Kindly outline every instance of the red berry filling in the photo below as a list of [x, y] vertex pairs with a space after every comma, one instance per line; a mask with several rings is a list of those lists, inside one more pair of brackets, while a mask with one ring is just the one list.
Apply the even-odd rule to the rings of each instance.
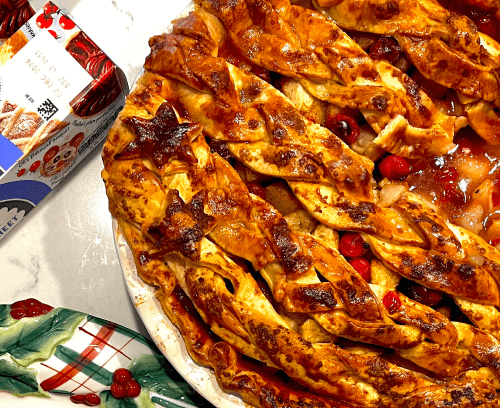
[[260, 198], [265, 199], [266, 197], [266, 192], [265, 188], [264, 188], [257, 183], [253, 182], [249, 182], [247, 185], [249, 192], [260, 197]]
[[363, 239], [359, 233], [355, 232], [346, 232], [341, 236], [339, 244], [339, 251], [343, 256], [351, 258], [355, 258], [360, 257], [367, 252], [368, 246]]
[[54, 308], [37, 300], [32, 298], [30, 298], [25, 300], [14, 302], [11, 306], [10, 314], [12, 318], [18, 320], [24, 317], [35, 317], [49, 313]]
[[459, 175], [458, 170], [454, 167], [447, 167], [449, 168], [441, 169], [435, 173], [435, 177], [434, 175], [435, 180], [441, 183], [455, 183], [458, 179]]
[[404, 158], [394, 155], [390, 155], [381, 160], [379, 166], [379, 170], [382, 176], [390, 180], [400, 180], [406, 178], [411, 172], [411, 166], [408, 161]]
[[353, 118], [343, 114], [338, 114], [328, 117], [325, 123], [326, 127], [335, 134], [341, 139], [348, 144], [352, 144], [357, 141], [360, 135], [360, 129], [358, 124]]
[[382, 36], [374, 43], [370, 49], [369, 54], [372, 59], [377, 60], [386, 60], [392, 64], [398, 59], [401, 53], [401, 49], [399, 44], [393, 37]]
[[392, 291], [388, 291], [385, 295], [383, 299], [383, 304], [391, 315], [395, 313], [399, 310], [402, 305], [402, 303], [399, 297], [396, 292]]
[[434, 290], [430, 289], [415, 283], [411, 285], [409, 292], [409, 297], [417, 301], [418, 302], [431, 307], [435, 306], [442, 300], [443, 296], [441, 292]]
[[494, 207], [500, 205], [500, 193], [496, 192], [492, 192], [492, 202]]
[[463, 205], [466, 201], [466, 197], [463, 191], [459, 189], [457, 185], [451, 184], [446, 184], [444, 187], [442, 201], [455, 206], [459, 206]]
[[370, 282], [371, 278], [371, 266], [370, 262], [363, 258], [355, 258], [348, 261], [351, 266], [357, 271], [366, 282]]

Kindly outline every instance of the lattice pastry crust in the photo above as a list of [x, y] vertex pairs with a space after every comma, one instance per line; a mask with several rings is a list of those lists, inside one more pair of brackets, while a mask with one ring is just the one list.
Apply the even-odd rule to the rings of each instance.
[[[387, 62], [373, 60], [323, 12], [335, 17], [339, 5], [343, 19], [359, 28], [365, 14], [352, 22], [346, 16], [349, 4], [362, 2], [317, 1], [320, 12], [281, 0], [206, 0], [187, 16], [174, 22], [172, 32], [151, 38], [145, 70], [111, 130], [103, 149], [104, 179], [110, 207], [134, 255], [140, 278], [157, 288], [157, 295], [166, 314], [178, 327], [195, 362], [212, 368], [223, 391], [238, 393], [250, 405], [268, 407], [499, 407], [500, 371], [500, 252], [477, 235], [447, 221], [419, 195], [407, 191], [388, 206], [379, 206], [373, 161], [353, 150], [272, 85], [254, 74], [259, 68], [277, 72], [309, 95], [310, 101], [358, 109], [378, 135], [374, 143], [387, 151], [415, 158], [443, 154], [453, 148], [454, 134], [468, 122], [465, 116], [444, 115], [412, 79]], [[250, 191], [235, 168], [243, 164], [245, 171], [287, 181], [295, 208], [283, 215], [267, 201]], [[404, 295], [397, 289], [402, 277], [445, 294], [456, 302], [471, 323], [453, 321], [441, 313]], [[338, 251], [338, 231], [359, 231], [373, 252], [371, 280], [369, 284]], [[423, 5], [439, 5], [421, 1], [418, 17], [401, 2], [402, 18], [392, 25], [397, 41], [415, 41], [418, 28], [429, 35], [450, 33], [459, 18], [449, 23], [422, 20]], [[496, 70], [485, 64], [481, 90], [470, 90], [471, 105], [497, 103]], [[245, 56], [245, 66], [237, 67], [226, 49], [229, 43]], [[230, 153], [230, 163], [208, 147], [207, 137]], [[487, 62], [497, 57], [488, 53]]]

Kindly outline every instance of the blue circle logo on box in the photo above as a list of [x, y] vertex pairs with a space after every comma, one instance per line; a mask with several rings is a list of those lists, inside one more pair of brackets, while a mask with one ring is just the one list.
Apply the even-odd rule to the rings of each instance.
[[27, 180], [12, 182], [0, 185], [0, 239], [35, 207], [51, 190], [46, 184], [37, 181]]

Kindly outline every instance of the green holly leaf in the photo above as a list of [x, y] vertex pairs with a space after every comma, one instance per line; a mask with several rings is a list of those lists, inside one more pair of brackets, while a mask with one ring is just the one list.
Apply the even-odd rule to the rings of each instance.
[[8, 360], [2, 359], [0, 361], [0, 390], [5, 391], [17, 396], [25, 396], [32, 395], [30, 396], [48, 397], [49, 395], [40, 388], [37, 379], [37, 370], [21, 367]]
[[193, 404], [191, 397], [194, 393], [193, 390], [162, 355], [142, 355], [137, 357], [129, 364], [128, 368], [131, 372], [134, 379], [140, 384], [143, 389], [156, 392], [161, 395], [177, 400], [182, 399], [185, 403]]
[[65, 342], [71, 338], [78, 325], [86, 316], [85, 314], [67, 309], [57, 308], [42, 316], [30, 318], [24, 318], [13, 323], [5, 327], [0, 327], [0, 356], [9, 353], [15, 362], [25, 367], [37, 361], [45, 361], [53, 355], [57, 346]]
[[139, 408], [134, 399], [131, 398], [119, 399], [114, 398], [110, 391], [107, 390], [100, 393], [99, 396], [101, 400], [100, 408]]
[[[148, 339], [136, 332], [132, 330], [122, 326], [117, 325], [115, 328], [115, 331], [128, 337], [149, 347], [153, 352], [160, 353], [153, 341]], [[101, 319], [97, 317], [93, 317], [92, 321], [103, 326], [109, 324], [108, 320]]]
[[140, 398], [140, 408], [157, 408], [157, 407], [153, 402], [149, 395], [149, 392], [147, 391], [141, 391]]
[[15, 323], [17, 321], [11, 317], [10, 312], [11, 308], [10, 305], [0, 305], [0, 328], [3, 327], [7, 327]]

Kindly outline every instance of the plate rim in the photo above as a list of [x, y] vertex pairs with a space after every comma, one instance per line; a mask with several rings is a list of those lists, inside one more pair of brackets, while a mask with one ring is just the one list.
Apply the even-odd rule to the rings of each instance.
[[155, 297], [156, 289], [142, 281], [138, 274], [131, 250], [123, 235], [116, 218], [112, 216], [113, 239], [124, 281], [130, 298], [145, 327], [154, 343], [175, 369], [185, 380], [189, 385], [204, 397], [208, 401], [218, 408], [231, 408], [252, 407], [247, 404], [236, 394], [223, 391], [218, 385], [214, 371], [195, 362], [189, 354], [182, 336], [178, 329], [165, 314], [160, 303]]

